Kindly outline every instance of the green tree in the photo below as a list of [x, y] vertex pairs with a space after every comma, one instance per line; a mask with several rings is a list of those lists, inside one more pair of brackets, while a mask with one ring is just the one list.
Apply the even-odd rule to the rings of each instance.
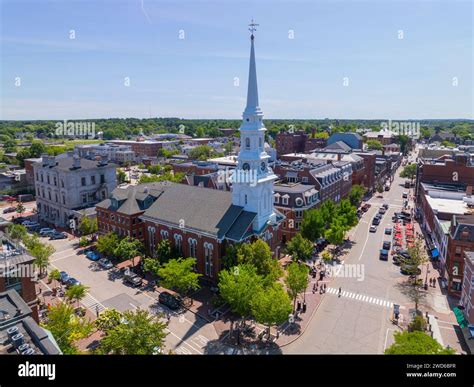
[[325, 232], [325, 239], [331, 244], [335, 246], [339, 246], [343, 243], [345, 234], [346, 227], [343, 220], [340, 218], [336, 218], [331, 224], [329, 228]]
[[18, 224], [12, 224], [8, 226], [7, 231], [8, 234], [12, 241], [16, 243], [17, 244], [27, 236], [27, 230], [25, 226]]
[[160, 241], [156, 247], [155, 252], [156, 257], [158, 258], [160, 263], [165, 263], [169, 261], [169, 260], [173, 258], [177, 258], [174, 250], [169, 240], [167, 239], [162, 239], [164, 240]]
[[288, 317], [292, 310], [291, 301], [288, 295], [285, 291], [280, 283], [274, 283], [266, 288], [259, 291], [255, 296], [252, 302], [252, 307], [253, 315], [257, 322], [264, 324], [268, 327], [268, 334], [270, 337], [270, 332], [271, 326], [281, 324], [288, 319]]
[[160, 321], [158, 317], [152, 315], [146, 310], [137, 309], [134, 311], [125, 311], [118, 325], [113, 324], [105, 330], [105, 336], [100, 343], [99, 352], [105, 354], [138, 355], [149, 355], [154, 353], [157, 347], [163, 348], [166, 335], [166, 324]]
[[268, 244], [262, 240], [258, 239], [251, 244], [244, 243], [239, 246], [237, 253], [237, 264], [251, 264], [256, 268], [257, 274], [262, 276], [266, 282], [271, 283], [278, 279], [282, 275], [282, 271], [278, 262], [275, 258], [272, 257], [272, 253]]
[[382, 150], [382, 143], [378, 140], [367, 140], [367, 143], [366, 141], [369, 150]]
[[17, 204], [16, 208], [16, 212], [21, 216], [25, 211], [26, 210], [23, 204], [21, 202]]
[[61, 272], [57, 269], [53, 269], [49, 274], [49, 276], [48, 276], [50, 281], [54, 280], [59, 281], [61, 276], [60, 273]]
[[97, 251], [105, 255], [113, 255], [115, 248], [118, 246], [119, 242], [119, 238], [115, 233], [111, 232], [107, 233], [107, 234], [99, 236], [97, 240], [96, 247]]
[[152, 174], [148, 176], [149, 175], [141, 175], [138, 183], [141, 184], [149, 183], [154, 182], [160, 182], [167, 181], [177, 183], [181, 183], [185, 175], [185, 174], [180, 172], [178, 173], [174, 173], [170, 171], [166, 172], [161, 175], [156, 175]]
[[319, 209], [321, 212], [322, 216], [324, 220], [324, 223], [326, 227], [331, 224], [332, 221], [335, 215], [336, 209], [335, 203], [331, 200], [329, 199], [324, 201], [321, 205]]
[[112, 329], [121, 324], [123, 318], [123, 314], [119, 311], [115, 309], [106, 309], [101, 313], [95, 321], [94, 319], [94, 324], [96, 328], [101, 330], [105, 332]]
[[46, 147], [43, 142], [38, 140], [34, 140], [29, 148], [29, 157], [32, 158], [37, 158], [41, 157], [42, 154], [46, 153]]
[[199, 289], [199, 279], [202, 275], [194, 271], [194, 266], [196, 262], [196, 258], [186, 258], [188, 259], [179, 258], [177, 259], [172, 259], [158, 268], [157, 274], [162, 278], [161, 282], [164, 287], [177, 290], [182, 295], [186, 295], [191, 291]]
[[343, 227], [347, 231], [358, 223], [357, 208], [351, 204], [351, 202], [347, 199], [342, 199], [336, 208], [336, 213], [335, 218]]
[[416, 166], [415, 162], [404, 167], [402, 171], [400, 173], [400, 177], [404, 178], [408, 178], [412, 180], [415, 178], [417, 170], [417, 164]]
[[319, 238], [324, 235], [324, 231], [326, 228], [326, 223], [325, 218], [323, 214], [320, 210], [316, 209], [311, 209], [313, 210], [305, 211], [303, 219], [301, 226], [301, 233], [303, 237], [311, 241], [315, 241]]
[[118, 184], [122, 184], [126, 182], [127, 180], [127, 175], [123, 170], [119, 168], [116, 173], [117, 175], [117, 180]]
[[229, 305], [232, 311], [242, 317], [244, 320], [252, 315], [252, 301], [255, 296], [263, 287], [263, 280], [262, 276], [258, 275], [256, 269], [253, 265], [245, 264], [241, 264], [239, 265], [227, 270], [222, 270], [219, 274], [219, 287], [221, 296]]
[[313, 244], [310, 240], [303, 238], [301, 234], [297, 233], [287, 244], [287, 251], [292, 257], [293, 261], [301, 260], [305, 261], [312, 257], [313, 249]]
[[91, 332], [93, 328], [92, 324], [86, 320], [75, 315], [73, 307], [66, 303], [60, 302], [59, 304], [53, 305], [48, 313], [47, 323], [41, 325], [51, 332], [61, 350], [65, 354], [75, 354], [79, 352], [74, 343], [79, 340], [88, 336]]
[[40, 242], [35, 241], [30, 243], [30, 248], [28, 248], [30, 253], [35, 259], [32, 264], [37, 267], [40, 271], [40, 276], [44, 275], [45, 271], [49, 265], [49, 259], [51, 255], [55, 252], [55, 248], [50, 244], [43, 244]]
[[296, 308], [296, 299], [300, 293], [306, 290], [308, 284], [308, 280], [309, 268], [304, 264], [299, 264], [293, 261], [287, 268], [287, 275], [285, 279], [285, 283], [287, 287], [287, 290], [289, 295], [293, 301], [293, 312]]
[[214, 152], [213, 148], [207, 145], [200, 145], [190, 150], [188, 155], [190, 159], [196, 160], [200, 160], [204, 161], [208, 159], [212, 156]]
[[143, 252], [144, 248], [143, 244], [140, 240], [133, 238], [123, 238], [118, 244], [114, 250], [114, 255], [122, 261], [128, 260], [132, 260], [132, 266], [134, 263], [134, 258], [138, 256]]
[[75, 302], [74, 301], [78, 304], [80, 300], [81, 300], [86, 296], [88, 288], [87, 286], [81, 284], [77, 284], [68, 288], [65, 293], [65, 297], [71, 302]]
[[379, 182], [376, 187], [376, 191], [379, 193], [383, 193], [384, 192], [384, 188], [382, 184]]
[[418, 331], [410, 332], [406, 331], [404, 332], [395, 332], [394, 337], [395, 342], [385, 350], [385, 354], [400, 355], [419, 355], [452, 354], [456, 353], [452, 348], [445, 348], [433, 338], [423, 332]]
[[88, 236], [97, 232], [98, 228], [97, 221], [97, 219], [92, 219], [87, 216], [84, 213], [79, 224], [78, 231], [84, 236]]
[[409, 329], [411, 331], [419, 331], [424, 332], [426, 329], [426, 324], [427, 326], [425, 319], [420, 315], [416, 315], [411, 323], [410, 322]]
[[358, 207], [366, 191], [366, 188], [360, 185], [353, 185], [350, 191], [349, 196], [350, 203], [354, 206]]

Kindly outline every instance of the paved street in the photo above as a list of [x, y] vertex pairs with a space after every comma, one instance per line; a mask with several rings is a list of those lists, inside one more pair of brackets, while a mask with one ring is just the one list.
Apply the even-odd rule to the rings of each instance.
[[[392, 240], [391, 235], [384, 235], [384, 227], [393, 227], [392, 216], [394, 212], [402, 210], [402, 192], [409, 191], [403, 187], [404, 179], [400, 178], [397, 172], [389, 192], [384, 192], [383, 199], [375, 195], [369, 202], [372, 206], [362, 217], [359, 223], [352, 231], [350, 237], [353, 245], [345, 259], [344, 265], [363, 265], [357, 268], [364, 274], [363, 279], [338, 277], [333, 279], [331, 286], [305, 332], [298, 340], [283, 348], [283, 353], [317, 353], [340, 354], [347, 353], [357, 354], [382, 353], [392, 342], [393, 331], [400, 329], [392, 324], [390, 319], [394, 303], [402, 305], [402, 314], [407, 312], [407, 299], [394, 285], [404, 278], [397, 266], [393, 265], [391, 257], [386, 261], [379, 260], [379, 251], [384, 240]], [[376, 233], [369, 233], [371, 221], [383, 203], [389, 203], [389, 209], [382, 219]], [[341, 297], [337, 295], [339, 287], [343, 288]]]
[[[141, 289], [136, 289], [126, 285], [109, 271], [96, 268], [95, 264], [72, 247], [78, 240], [60, 240], [50, 241], [44, 238], [47, 242], [52, 244], [57, 249], [50, 261], [53, 267], [63, 270], [90, 288], [89, 293], [81, 303], [95, 314], [97, 308], [99, 312], [107, 308], [114, 308], [120, 311], [131, 310], [138, 308], [147, 309], [154, 313], [170, 311], [157, 302], [158, 293]], [[171, 313], [165, 351], [172, 350], [176, 353], [183, 354], [202, 354], [207, 342], [218, 339], [213, 325], [188, 310], [179, 314]]]

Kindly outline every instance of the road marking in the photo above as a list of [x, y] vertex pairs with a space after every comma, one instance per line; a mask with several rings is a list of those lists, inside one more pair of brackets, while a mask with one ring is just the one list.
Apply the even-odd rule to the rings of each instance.
[[[185, 344], [195, 351], [200, 354], [202, 354], [204, 353], [194, 347], [185, 340], [184, 340], [173, 332], [167, 328], [164, 330], [166, 331], [175, 337], [179, 339], [181, 343]], [[180, 348], [179, 346], [178, 348]]]
[[[393, 308], [393, 303], [389, 301], [368, 296], [360, 294], [356, 294], [352, 292], [347, 291], [343, 291], [341, 296], [346, 298], [373, 304], [376, 305], [386, 308]], [[327, 292], [331, 294], [335, 294], [337, 291], [338, 293], [337, 289], [331, 287], [327, 289]], [[404, 309], [404, 307], [400, 305], [400, 309]]]
[[81, 303], [95, 314], [98, 311], [100, 313], [107, 309], [107, 308], [94, 297], [89, 293], [87, 293], [85, 297], [81, 300]]

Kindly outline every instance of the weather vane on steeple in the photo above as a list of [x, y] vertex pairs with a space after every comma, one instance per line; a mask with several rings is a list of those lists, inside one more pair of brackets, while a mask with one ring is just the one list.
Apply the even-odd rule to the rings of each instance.
[[251, 33], [251, 38], [253, 41], [254, 37], [254, 33], [257, 29], [255, 28], [260, 25], [258, 24], [256, 24], [253, 19], [252, 17], [251, 23], [249, 25], [249, 30]]

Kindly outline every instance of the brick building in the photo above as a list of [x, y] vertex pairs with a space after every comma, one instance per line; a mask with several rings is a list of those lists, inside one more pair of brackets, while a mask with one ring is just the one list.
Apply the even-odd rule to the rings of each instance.
[[32, 266], [34, 258], [21, 246], [14, 243], [2, 232], [0, 232], [0, 237], [2, 241], [0, 245], [0, 292], [4, 292], [13, 289], [18, 293], [32, 311], [32, 316], [36, 322], [39, 322], [37, 300], [35, 284], [35, 275], [36, 269]]
[[[293, 133], [287, 132], [281, 132], [276, 135], [276, 150], [278, 159], [282, 155], [293, 153], [303, 153], [311, 151], [317, 148], [324, 148], [327, 143], [326, 139], [317, 138], [313, 138], [308, 134], [304, 131], [300, 130]], [[315, 133], [314, 129], [312, 133]]]
[[112, 191], [110, 198], [98, 203], [96, 207], [98, 230], [99, 234], [105, 234], [109, 232], [114, 232], [118, 235], [132, 237], [144, 241], [145, 239], [145, 229], [144, 224], [140, 217], [172, 183], [166, 182], [156, 182], [123, 188], [117, 188]]
[[297, 183], [282, 182], [274, 185], [274, 206], [285, 216], [285, 220], [282, 224], [279, 230], [278, 239], [284, 244], [292, 239], [301, 229], [301, 225], [303, 218], [304, 212], [316, 207], [320, 202], [319, 193], [314, 185]]
[[462, 284], [461, 300], [460, 304], [464, 306], [464, 313], [466, 317], [470, 324], [474, 324], [474, 251], [464, 251], [464, 274]]
[[136, 140], [111, 140], [110, 143], [119, 145], [123, 145], [130, 146], [131, 149], [135, 154], [137, 158], [147, 157], [152, 158], [156, 158], [160, 149], [164, 148], [168, 148], [173, 145], [178, 143], [178, 141], [162, 141], [144, 140], [140, 141]]
[[417, 170], [416, 183], [416, 197], [419, 199], [420, 183], [443, 183], [462, 186], [465, 190], [465, 186], [474, 186], [474, 164], [471, 156], [467, 153], [457, 153], [451, 158], [431, 159], [420, 159]]
[[448, 279], [448, 294], [459, 297], [461, 296], [465, 262], [464, 257], [465, 251], [474, 251], [474, 213], [467, 215], [453, 215], [451, 223], [450, 232], [448, 238], [448, 246], [447, 253], [446, 268]]

